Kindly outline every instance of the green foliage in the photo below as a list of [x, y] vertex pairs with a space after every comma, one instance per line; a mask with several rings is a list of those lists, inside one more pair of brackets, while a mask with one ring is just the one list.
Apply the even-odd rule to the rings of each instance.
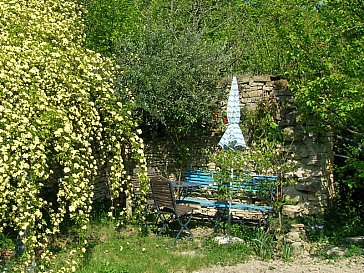
[[287, 242], [286, 238], [284, 236], [284, 238], [281, 244], [282, 253], [284, 261], [287, 262], [291, 260], [293, 255], [292, 252], [292, 246], [291, 244]]
[[[340, 163], [340, 169], [337, 173], [342, 185], [350, 187], [363, 185], [363, 180], [359, 178], [363, 172], [362, 158], [351, 151], [359, 146], [352, 143], [362, 143], [364, 132], [362, 124], [362, 114], [364, 110], [363, 81], [362, 58], [356, 57], [363, 55], [364, 50], [363, 27], [363, 19], [362, 12], [364, 4], [360, 1], [342, 1], [324, 1], [318, 6], [317, 19], [317, 31], [311, 33], [317, 33], [311, 41], [300, 40], [317, 52], [306, 57], [309, 62], [303, 62], [292, 72], [304, 76], [300, 79], [295, 79], [292, 89], [296, 91], [297, 105], [301, 106], [300, 111], [305, 114], [305, 119], [312, 123], [318, 131], [329, 130], [339, 137], [335, 139], [335, 152], [340, 155], [349, 159]], [[354, 175], [348, 175], [347, 169], [353, 170]], [[305, 47], [301, 47], [300, 52], [305, 51]], [[349, 179], [340, 179], [346, 175]], [[342, 141], [344, 136], [346, 140]], [[343, 145], [347, 147], [343, 149]], [[355, 170], [351, 167], [355, 166]]]
[[127, 269], [125, 269], [118, 264], [116, 263], [112, 263], [108, 261], [105, 261], [102, 266], [99, 270], [98, 272], [101, 273], [128, 273]]
[[[91, 247], [87, 251], [87, 259], [77, 271], [81, 273], [92, 272], [117, 272], [181, 272], [193, 272], [212, 265], [232, 265], [243, 261], [249, 258], [253, 253], [250, 245], [246, 244], [234, 244], [222, 246], [216, 243], [212, 236], [207, 239], [196, 236], [194, 242], [187, 240], [179, 240], [177, 245], [172, 247], [173, 243], [173, 237], [158, 237], [150, 234], [149, 236], [141, 236], [135, 227], [128, 226], [117, 232], [114, 228], [112, 223], [107, 223], [92, 223], [92, 227], [88, 232]], [[59, 253], [56, 260], [61, 261], [63, 257], [64, 253]], [[57, 269], [57, 262], [54, 268]], [[201, 227], [206, 228], [203, 224]]]
[[276, 251], [277, 242], [276, 242], [274, 234], [270, 232], [265, 230], [261, 227], [255, 226], [251, 226], [244, 224], [233, 224], [231, 228], [232, 235], [244, 240], [244, 242], [251, 246], [255, 254], [263, 260], [267, 260], [271, 259]]
[[[356, 58], [363, 55], [363, 31], [362, 2], [345, 0], [323, 1], [270, 0], [246, 1], [200, 1], [186, 0], [163, 1], [93, 0], [88, 6], [89, 12], [86, 19], [88, 28], [88, 43], [91, 48], [116, 55], [123, 72], [119, 77], [119, 84], [129, 86], [131, 95], [135, 97], [139, 114], [143, 116], [143, 127], [150, 129], [147, 135], [157, 132], [169, 135], [179, 148], [183, 136], [192, 137], [196, 127], [209, 128], [213, 122], [211, 118], [223, 94], [216, 94], [215, 87], [224, 70], [228, 73], [286, 75], [290, 80], [290, 88], [295, 92], [299, 113], [303, 114], [308, 124], [313, 124], [318, 131], [329, 130], [337, 134], [344, 135], [354, 131], [353, 140], [358, 143], [362, 142], [364, 129], [361, 122], [364, 105], [363, 98], [363, 58]], [[354, 164], [362, 170], [361, 159], [355, 156], [356, 162], [346, 162], [350, 166]], [[257, 134], [265, 134], [265, 130], [259, 131], [254, 128]], [[344, 183], [353, 184], [352, 180]]]
[[346, 250], [344, 256], [345, 257], [349, 257], [362, 256], [364, 253], [364, 246], [362, 245], [361, 247], [357, 245], [353, 244], [350, 244]]
[[336, 198], [333, 203], [323, 215], [311, 216], [302, 217], [301, 222], [305, 224], [307, 239], [312, 242], [324, 242], [328, 241], [334, 244], [341, 244], [345, 243], [345, 239], [349, 237], [361, 236], [364, 231], [364, 221], [362, 215], [363, 209], [361, 204], [354, 203], [351, 199], [344, 202], [342, 198]]
[[226, 47], [222, 45], [218, 46], [205, 40], [206, 32], [210, 26], [201, 21], [212, 19], [207, 12], [210, 6], [192, 1], [172, 1], [171, 3], [162, 1], [109, 1], [99, 0], [91, 2], [88, 6], [89, 13], [86, 18], [89, 33], [87, 40], [90, 47], [101, 52], [108, 52], [114, 54], [122, 71], [118, 76], [119, 85], [128, 87], [130, 94], [119, 93], [122, 98], [133, 96], [136, 102], [136, 108], [143, 119], [143, 129], [149, 130], [148, 134], [157, 131], [162, 132], [178, 142], [181, 137], [189, 136], [195, 127], [205, 127], [212, 119], [212, 115], [224, 93], [215, 92], [222, 75], [220, 71], [224, 69], [229, 61], [229, 56], [226, 52]]
[[114, 46], [117, 40], [118, 40], [125, 36], [133, 35], [134, 31], [138, 28], [138, 20], [137, 7], [134, 5], [135, 1], [129, 0], [115, 0], [111, 1], [107, 0], [90, 0], [92, 1], [82, 0], [83, 1], [88, 12], [85, 15], [86, 31], [86, 46], [103, 54], [109, 55], [114, 52]]
[[275, 247], [273, 235], [261, 229], [257, 229], [255, 236], [252, 240], [252, 244], [255, 252], [257, 256], [265, 260], [268, 260], [272, 258], [274, 251], [274, 245]]
[[178, 34], [165, 27], [155, 26], [150, 22], [148, 27], [137, 41], [128, 43], [123, 39], [117, 46], [117, 54], [118, 62], [123, 71], [119, 79], [122, 84], [128, 86], [135, 97], [137, 110], [143, 114], [143, 124], [151, 131], [155, 131], [158, 126], [162, 126], [169, 136], [175, 137], [180, 135], [185, 136], [189, 134], [194, 127], [206, 126], [211, 120], [214, 111], [223, 94], [216, 92], [218, 81], [220, 77], [219, 70], [222, 66], [224, 56], [222, 51], [214, 48], [202, 40], [199, 33]]
[[338, 149], [341, 153], [346, 155], [345, 164], [337, 164], [335, 171], [338, 183], [344, 181], [348, 191], [351, 192], [356, 191], [354, 190], [363, 188], [364, 180], [364, 161], [363, 152], [364, 138], [362, 143], [354, 145], [350, 144], [343, 145], [341, 150]]

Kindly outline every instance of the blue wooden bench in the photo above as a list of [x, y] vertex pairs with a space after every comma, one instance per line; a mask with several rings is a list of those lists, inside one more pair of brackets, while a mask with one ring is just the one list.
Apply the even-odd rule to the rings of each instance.
[[[272, 205], [275, 188], [276, 176], [268, 176], [251, 174], [247, 175], [234, 176], [231, 189], [229, 183], [218, 183], [217, 179], [223, 179], [219, 173], [200, 170], [188, 170], [185, 174], [184, 181], [196, 184], [201, 189], [216, 191], [220, 189], [224, 186], [231, 190], [232, 194], [237, 193], [248, 196], [258, 196], [262, 192], [265, 196], [270, 195], [267, 205], [256, 204], [238, 203], [236, 202], [232, 203], [231, 208], [241, 210], [258, 211], [264, 213], [270, 213], [273, 209]], [[225, 201], [220, 201], [202, 198], [191, 197], [187, 197], [179, 201], [182, 203], [186, 203], [199, 205], [202, 207], [210, 207], [218, 209], [227, 209], [229, 206], [229, 202]]]

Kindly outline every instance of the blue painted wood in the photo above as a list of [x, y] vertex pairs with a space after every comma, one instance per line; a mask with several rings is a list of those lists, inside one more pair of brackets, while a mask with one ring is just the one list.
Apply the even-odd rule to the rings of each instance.
[[[224, 208], [228, 209], [230, 203], [226, 202], [209, 200], [194, 198], [184, 198], [183, 200], [179, 200], [178, 203], [190, 204], [194, 204], [199, 205], [203, 207]], [[247, 210], [252, 210], [264, 212], [268, 211], [272, 211], [272, 206], [263, 206], [257, 205], [243, 204], [239, 204], [233, 203], [231, 207], [232, 209]]]
[[[271, 183], [273, 187], [276, 181], [278, 177], [274, 176], [267, 176], [261, 175], [249, 174], [239, 177], [235, 176], [236, 180], [236, 183], [234, 183], [233, 190], [243, 189], [247, 190], [256, 191], [261, 191], [264, 187], [266, 190], [265, 183]], [[211, 172], [200, 170], [190, 170], [186, 171], [184, 180], [187, 182], [195, 183], [202, 187], [217, 189], [222, 186], [217, 184], [214, 178], [218, 173]], [[274, 188], [270, 189], [270, 191], [274, 191]], [[227, 186], [229, 184], [224, 184]]]
[[[274, 185], [278, 177], [274, 176], [268, 176], [262, 175], [248, 174], [241, 176], [234, 176], [236, 179], [236, 181], [231, 189], [234, 192], [242, 191], [246, 193], [258, 194], [260, 192], [264, 191], [270, 193], [272, 197], [275, 189]], [[184, 181], [188, 182], [193, 183], [197, 185], [201, 188], [216, 190], [223, 186], [230, 187], [229, 183], [225, 183], [219, 184], [215, 182], [214, 176], [220, 175], [215, 172], [210, 172], [202, 170], [186, 170]], [[180, 202], [193, 203], [197, 203], [202, 206], [208, 207], [223, 208], [228, 208], [228, 202], [220, 202], [209, 200], [204, 200], [193, 198], [186, 198]], [[235, 209], [265, 211], [271, 211], [273, 206], [266, 206], [243, 204], [238, 204], [234, 203], [231, 208]], [[266, 183], [270, 183], [272, 187], [267, 189]]]

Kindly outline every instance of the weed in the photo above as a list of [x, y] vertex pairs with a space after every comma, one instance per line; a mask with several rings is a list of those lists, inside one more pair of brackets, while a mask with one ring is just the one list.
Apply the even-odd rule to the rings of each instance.
[[255, 236], [252, 240], [251, 243], [257, 256], [265, 260], [271, 259], [273, 255], [274, 251], [274, 239], [272, 235], [272, 234], [260, 229], [256, 229]]
[[124, 268], [118, 264], [109, 262], [110, 261], [105, 261], [101, 267], [98, 272], [101, 273], [128, 273], [128, 271]]
[[344, 256], [347, 257], [359, 256], [364, 255], [364, 250], [363, 245], [350, 244], [347, 248], [346, 252], [345, 252]]
[[285, 261], [287, 262], [291, 260], [292, 256], [292, 248], [291, 244], [287, 242], [285, 237], [284, 237], [281, 245], [284, 262]]

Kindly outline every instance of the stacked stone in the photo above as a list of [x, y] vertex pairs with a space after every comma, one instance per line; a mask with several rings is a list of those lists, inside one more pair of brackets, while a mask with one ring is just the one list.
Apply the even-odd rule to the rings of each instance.
[[302, 213], [309, 214], [316, 214], [322, 212], [326, 205], [329, 195], [333, 194], [332, 187], [332, 163], [333, 157], [331, 136], [329, 132], [315, 133], [309, 130], [310, 121], [305, 121], [301, 120], [301, 116], [297, 111], [297, 107], [293, 95], [288, 87], [288, 81], [278, 77], [266, 76], [245, 77], [238, 77], [241, 99], [241, 106], [250, 111], [254, 111], [262, 99], [274, 99], [278, 105], [279, 111], [276, 117], [284, 133], [286, 146], [290, 148], [294, 156], [292, 159], [295, 167], [290, 174], [296, 181], [295, 185], [286, 188], [285, 191], [286, 198], [291, 200], [293, 204], [284, 207], [283, 213], [291, 217], [296, 217]]

